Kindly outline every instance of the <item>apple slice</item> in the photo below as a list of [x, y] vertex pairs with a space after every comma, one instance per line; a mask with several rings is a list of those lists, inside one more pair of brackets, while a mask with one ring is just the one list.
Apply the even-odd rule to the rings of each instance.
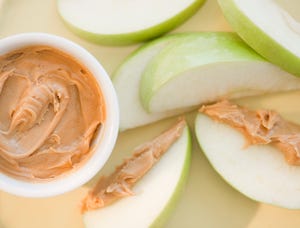
[[264, 0], [255, 1], [251, 0], [218, 0], [225, 16], [233, 28], [245, 41], [259, 53], [270, 61], [280, 66], [284, 69], [296, 75], [300, 76], [300, 31], [299, 16], [300, 6], [299, 1], [295, 0], [290, 1]]
[[205, 114], [198, 114], [195, 123], [196, 136], [202, 150], [216, 171], [230, 184], [239, 191], [248, 197], [258, 201], [283, 207], [296, 209], [300, 209], [300, 167], [290, 165], [286, 162], [282, 153], [274, 147], [269, 145], [258, 145], [250, 146], [245, 148], [246, 142], [245, 138], [242, 133], [228, 125], [217, 122], [213, 120]]
[[176, 114], [178, 112], [169, 112], [157, 114], [153, 113], [151, 114], [147, 112], [143, 107], [140, 101], [139, 92], [141, 78], [144, 71], [149, 61], [163, 49], [170, 44], [176, 40], [181, 39], [190, 35], [185, 33], [180, 34], [170, 35], [151, 42], [139, 48], [135, 52], [128, 56], [126, 60], [121, 64], [113, 75], [112, 80], [118, 97], [120, 114], [120, 130], [123, 131], [132, 128], [150, 123]]
[[266, 61], [245, 44], [236, 34], [220, 32], [213, 32], [209, 33], [196, 33], [172, 43], [153, 58], [148, 64], [142, 77], [140, 92], [143, 105], [148, 112], [158, 113], [190, 107], [206, 102], [214, 101], [222, 97], [232, 98], [281, 91], [299, 89], [300, 84], [300, 80], [292, 75], [282, 70], [278, 67]]
[[127, 1], [88, 0], [58, 0], [57, 4], [59, 13], [68, 26], [76, 33], [82, 37], [94, 42], [116, 45], [125, 44], [129, 44], [146, 40], [156, 37], [172, 29], [187, 19], [197, 11], [205, 0], [169, 0], [135, 1], [131, 0]]
[[181, 135], [161, 158], [142, 179], [141, 178], [133, 188], [135, 195], [123, 198], [110, 205], [100, 209], [86, 212], [83, 216], [84, 222], [87, 228], [110, 227], [137, 227], [141, 228], [145, 227], [162, 227], [162, 225], [166, 220], [181, 192], [188, 174], [191, 152], [191, 138], [188, 127], [186, 125]]

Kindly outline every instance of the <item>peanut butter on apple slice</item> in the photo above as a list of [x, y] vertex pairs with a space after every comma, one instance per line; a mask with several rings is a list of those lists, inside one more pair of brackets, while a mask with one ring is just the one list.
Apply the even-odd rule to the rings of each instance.
[[270, 144], [276, 146], [284, 154], [286, 162], [291, 165], [300, 165], [300, 126], [296, 124], [284, 120], [277, 112], [268, 110], [258, 110], [254, 111], [241, 107], [226, 100], [214, 104], [201, 107], [199, 111], [207, 115], [214, 120], [227, 124], [240, 131], [246, 137], [248, 145], [265, 144]]
[[125, 159], [123, 163], [115, 169], [115, 171], [110, 175], [106, 177], [101, 177], [99, 181], [83, 200], [81, 208], [82, 212], [100, 208], [110, 204], [121, 198], [128, 196], [133, 195], [132, 188], [135, 184], [139, 180], [157, 163], [162, 156], [181, 135], [186, 125], [186, 121], [182, 118], [181, 120], [168, 130], [167, 130], [157, 137], [152, 140], [141, 145], [134, 149], [133, 155], [129, 159]]

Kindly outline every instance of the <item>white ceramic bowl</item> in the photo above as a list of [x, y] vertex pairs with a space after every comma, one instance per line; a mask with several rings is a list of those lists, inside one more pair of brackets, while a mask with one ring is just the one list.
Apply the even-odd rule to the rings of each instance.
[[110, 78], [100, 63], [86, 50], [80, 46], [64, 38], [53, 35], [42, 33], [23, 33], [4, 38], [0, 40], [0, 55], [2, 55], [13, 50], [32, 45], [44, 45], [51, 46], [68, 54], [76, 59], [88, 69], [94, 76], [99, 85], [106, 103], [106, 120], [99, 133], [94, 140], [95, 150], [91, 156], [80, 168], [58, 178], [50, 181], [37, 183], [15, 179], [9, 176], [0, 173], [0, 189], [16, 195], [28, 197], [46, 197], [61, 194], [74, 189], [82, 185], [91, 179], [104, 165], [108, 159], [112, 151], [116, 141], [119, 125], [119, 113], [116, 93], [112, 84]]

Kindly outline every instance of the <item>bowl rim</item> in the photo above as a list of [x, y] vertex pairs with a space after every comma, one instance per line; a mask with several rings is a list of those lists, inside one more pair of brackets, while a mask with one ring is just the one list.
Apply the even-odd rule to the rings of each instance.
[[106, 118], [105, 123], [101, 128], [100, 139], [97, 140], [97, 144], [94, 149], [93, 153], [81, 167], [63, 176], [50, 181], [38, 182], [22, 180], [0, 173], [0, 190], [19, 196], [30, 197], [46, 197], [58, 195], [72, 190], [83, 185], [91, 179], [97, 174], [107, 161], [111, 154], [115, 145], [117, 139], [119, 128], [119, 107], [116, 92], [109, 76], [99, 61], [84, 48], [70, 40], [59, 36], [47, 33], [32, 32], [17, 34], [0, 39], [0, 55], [26, 46], [37, 45], [42, 45], [51, 46], [75, 58], [80, 63], [86, 67], [96, 79], [97, 83], [100, 88], [106, 108]]

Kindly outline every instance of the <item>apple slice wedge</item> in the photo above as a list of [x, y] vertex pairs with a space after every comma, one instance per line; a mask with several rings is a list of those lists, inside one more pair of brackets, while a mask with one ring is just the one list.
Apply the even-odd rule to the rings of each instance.
[[266, 61], [243, 42], [236, 34], [221, 32], [205, 32], [194, 34], [174, 42], [157, 54], [148, 64], [142, 77], [140, 92], [141, 100], [146, 110], [152, 113], [161, 113], [178, 109], [192, 107], [201, 103], [214, 101], [221, 98], [235, 98], [246, 96], [289, 90], [299, 89], [300, 84], [300, 80], [292, 75], [282, 70], [278, 67]]
[[216, 171], [231, 185], [236, 189], [248, 197], [261, 202], [275, 205], [287, 208], [296, 209], [300, 209], [300, 167], [290, 165], [286, 162], [282, 153], [276, 148], [270, 145], [254, 145], [245, 148], [246, 140], [243, 134], [228, 125], [217, 122], [212, 119], [205, 114], [199, 113], [196, 118], [195, 125], [196, 136], [202, 150]]
[[254, 49], [268, 60], [280, 66], [284, 69], [296, 75], [300, 76], [300, 22], [299, 14], [300, 8], [299, 1], [295, 0], [288, 1], [268, 0], [261, 0], [257, 1], [249, 0], [218, 0], [219, 3], [226, 18], [236, 32]]
[[170, 44], [176, 40], [181, 39], [190, 35], [185, 33], [180, 34], [169, 35], [146, 44], [142, 46], [126, 58], [126, 59], [118, 68], [113, 75], [112, 80], [118, 97], [120, 114], [120, 131], [122, 131], [133, 128], [153, 122], [176, 114], [178, 112], [168, 112], [156, 114], [154, 113], [148, 113], [143, 107], [140, 101], [139, 92], [141, 78], [144, 71], [149, 61], [155, 56], [163, 49]]
[[135, 227], [143, 228], [150, 227], [162, 227], [162, 224], [166, 221], [169, 214], [174, 208], [174, 204], [179, 197], [187, 177], [190, 163], [191, 153], [191, 138], [189, 130], [186, 124], [181, 135], [161, 158], [142, 179], [141, 178], [133, 188], [135, 195], [120, 199], [112, 204], [103, 208], [86, 212], [83, 216], [85, 226], [88, 228], [109, 227], [126, 227], [130, 228]]
[[156, 37], [172, 29], [193, 15], [203, 3], [205, 0], [169, 0], [135, 1], [131, 0], [127, 1], [88, 0], [87, 0], [58, 0], [57, 5], [59, 13], [67, 25], [78, 35], [91, 41], [103, 44], [116, 45], [120, 45], [129, 44], [146, 40]]

